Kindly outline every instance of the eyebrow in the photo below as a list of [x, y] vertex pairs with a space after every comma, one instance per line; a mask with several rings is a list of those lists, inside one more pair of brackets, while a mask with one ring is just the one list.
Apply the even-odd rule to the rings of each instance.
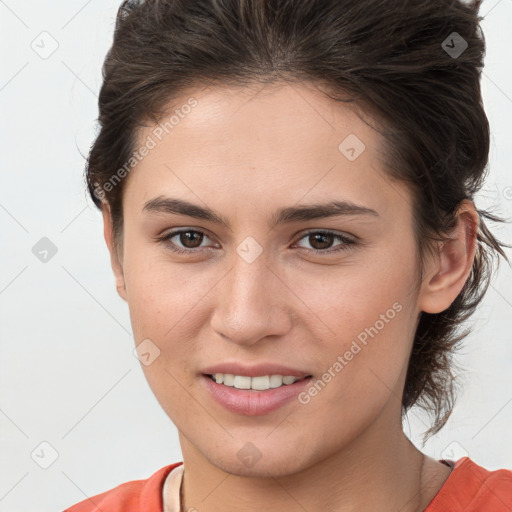
[[[357, 216], [380, 217], [376, 210], [345, 200], [339, 200], [321, 204], [302, 205], [282, 208], [276, 211], [271, 219], [270, 227], [272, 228], [280, 224], [342, 216]], [[183, 215], [212, 222], [216, 224], [221, 224], [231, 230], [229, 221], [209, 208], [196, 205], [187, 201], [181, 199], [159, 196], [146, 202], [142, 210], [144, 212], [162, 213]]]

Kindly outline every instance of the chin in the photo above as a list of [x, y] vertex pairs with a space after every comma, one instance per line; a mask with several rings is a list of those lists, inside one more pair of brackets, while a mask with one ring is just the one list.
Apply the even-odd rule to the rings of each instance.
[[[265, 455], [264, 450], [257, 452], [255, 448], [248, 443], [244, 448], [235, 450], [228, 449], [224, 449], [219, 453], [211, 452], [203, 454], [213, 466], [229, 474], [245, 477], [277, 478], [295, 474], [307, 468], [308, 464], [306, 460], [298, 457], [297, 450], [292, 447], [288, 450], [279, 453], [272, 449], [268, 449], [269, 454]], [[251, 451], [254, 455], [251, 459]]]

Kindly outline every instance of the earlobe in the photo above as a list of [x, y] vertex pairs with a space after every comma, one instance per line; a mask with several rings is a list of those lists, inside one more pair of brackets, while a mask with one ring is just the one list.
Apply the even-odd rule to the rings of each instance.
[[472, 267], [476, 250], [479, 217], [473, 203], [464, 199], [457, 213], [457, 224], [447, 241], [440, 242], [438, 255], [433, 261], [429, 272], [422, 285], [422, 289], [419, 299], [419, 310], [429, 313], [439, 313], [447, 309], [457, 297], [463, 288], [470, 274]]
[[109, 204], [103, 203], [102, 211], [104, 226], [104, 236], [106, 244], [110, 254], [111, 264], [115, 279], [117, 292], [123, 300], [127, 301], [127, 297], [122, 263], [119, 259], [114, 241], [113, 230], [113, 222]]

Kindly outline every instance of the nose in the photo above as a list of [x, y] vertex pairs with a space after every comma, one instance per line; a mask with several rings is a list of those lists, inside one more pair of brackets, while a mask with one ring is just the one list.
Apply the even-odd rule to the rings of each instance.
[[226, 339], [234, 343], [250, 346], [269, 336], [283, 336], [291, 329], [293, 321], [291, 311], [293, 294], [287, 285], [262, 255], [250, 263], [235, 254], [233, 266], [216, 287], [215, 307], [211, 320], [212, 329]]

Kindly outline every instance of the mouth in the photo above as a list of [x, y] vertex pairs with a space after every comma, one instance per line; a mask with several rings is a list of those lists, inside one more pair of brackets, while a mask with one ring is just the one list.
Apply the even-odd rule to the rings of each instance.
[[276, 411], [287, 404], [298, 403], [297, 398], [309, 384], [312, 379], [312, 375], [300, 375], [296, 376], [276, 374], [251, 376], [220, 373], [213, 373], [201, 374], [202, 383], [205, 391], [215, 402], [236, 415], [251, 416], [262, 416]]
[[227, 360], [208, 367], [202, 368], [200, 372], [201, 384], [206, 393], [215, 402], [229, 411], [238, 415], [251, 416], [260, 416], [269, 414], [293, 403], [299, 404], [298, 397], [310, 383], [313, 378], [311, 374], [297, 366], [280, 364], [275, 361], [261, 361], [257, 363], [248, 364], [233, 360]]
[[311, 379], [313, 375], [308, 375], [301, 377], [277, 374], [255, 376], [239, 375], [224, 373], [215, 373], [213, 374], [202, 374], [217, 384], [241, 390], [260, 392], [289, 386], [295, 383]]

